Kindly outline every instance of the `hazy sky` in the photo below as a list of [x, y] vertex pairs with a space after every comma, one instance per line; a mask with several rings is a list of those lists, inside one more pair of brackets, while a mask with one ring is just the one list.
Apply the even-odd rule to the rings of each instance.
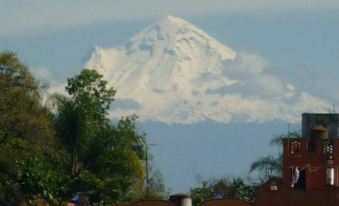
[[337, 80], [339, 76], [339, 0], [179, 0], [175, 1], [163, 0], [81, 0], [0, 0], [0, 51], [7, 50], [15, 51], [24, 62], [29, 65], [38, 78], [54, 82], [64, 82], [66, 78], [76, 73], [83, 67], [95, 45], [106, 48], [118, 45], [126, 41], [147, 26], [168, 15], [180, 16], [205, 31], [222, 43], [241, 53], [251, 54], [263, 60], [270, 71], [281, 78], [294, 83], [297, 87], [339, 106], [339, 84]]
[[75, 0], [71, 1], [65, 0], [2, 0], [0, 3], [1, 18], [0, 27], [1, 25], [0, 37], [26, 36], [54, 32], [67, 31], [95, 25], [101, 23], [106, 23], [137, 22], [143, 19], [149, 19], [168, 14], [183, 16], [201, 17], [205, 15], [225, 15], [229, 16], [236, 15], [260, 15], [267, 16], [279, 14], [279, 13], [289, 15], [295, 13], [304, 13], [305, 15], [317, 12], [335, 12], [339, 7], [339, 2], [335, 0], [266, 0], [183, 0], [178, 1], [156, 0], [126, 0], [122, 1], [112, 0], [102, 0], [98, 1], [86, 0]]

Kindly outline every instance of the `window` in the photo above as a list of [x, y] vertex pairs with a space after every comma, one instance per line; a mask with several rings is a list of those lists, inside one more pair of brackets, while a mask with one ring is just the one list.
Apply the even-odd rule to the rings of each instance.
[[295, 154], [299, 153], [301, 150], [301, 142], [297, 140], [295, 140], [291, 142], [290, 147], [290, 152], [292, 155]]

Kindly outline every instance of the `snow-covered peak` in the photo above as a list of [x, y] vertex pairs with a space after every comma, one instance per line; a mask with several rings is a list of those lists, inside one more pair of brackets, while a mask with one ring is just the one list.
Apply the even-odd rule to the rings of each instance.
[[159, 24], [172, 24], [178, 26], [176, 27], [180, 27], [185, 24], [189, 24], [189, 22], [188, 22], [183, 19], [182, 18], [169, 15], [167, 16], [163, 19], [159, 21]]
[[268, 65], [264, 59], [255, 55], [239, 54], [230, 48], [225, 46], [203, 31], [190, 23], [178, 17], [168, 16], [143, 30], [119, 47], [108, 49], [96, 47], [85, 67], [97, 69], [108, 80], [109, 84], [117, 89], [117, 100], [111, 114], [113, 118], [129, 114], [137, 114], [141, 119], [167, 122], [172, 123], [189, 123], [202, 121], [210, 119], [220, 122], [228, 122], [232, 120], [243, 121], [261, 121], [270, 120], [278, 117], [290, 121], [298, 121], [300, 113], [309, 111], [318, 112], [328, 108], [327, 102], [314, 97], [303, 91], [299, 91], [292, 83], [283, 81], [279, 77], [265, 72], [265, 69]]
[[140, 50], [148, 50], [152, 55], [155, 52], [163, 52], [178, 56], [183, 55], [188, 55], [193, 50], [202, 49], [209, 53], [217, 53], [223, 59], [230, 59], [234, 58], [236, 53], [231, 49], [223, 45], [206, 33], [201, 30], [190, 23], [180, 18], [171, 16], [167, 16], [167, 17], [152, 25], [147, 28], [143, 31], [132, 38], [126, 45], [128, 52], [136, 52]]

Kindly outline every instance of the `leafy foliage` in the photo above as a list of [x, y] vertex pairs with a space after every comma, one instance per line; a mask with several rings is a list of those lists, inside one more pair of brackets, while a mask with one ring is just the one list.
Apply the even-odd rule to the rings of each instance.
[[107, 87], [107, 83], [97, 71], [85, 69], [79, 74], [69, 79], [66, 89], [68, 96], [56, 94], [48, 99], [54, 103], [55, 113], [51, 112], [42, 102], [41, 91], [43, 87], [30, 73], [27, 66], [21, 63], [13, 52], [2, 52], [0, 56], [0, 193], [0, 205], [18, 205], [21, 201], [31, 205], [37, 202], [47, 202], [51, 205], [59, 205], [73, 194], [80, 191], [89, 197], [93, 203], [105, 205], [133, 198], [137, 195], [134, 186], [139, 183], [144, 181], [144, 168], [143, 161], [145, 157], [144, 145], [146, 144], [145, 135], [137, 132], [136, 123], [136, 116], [123, 117], [114, 125], [108, 117], [108, 109], [114, 99], [115, 89]]
[[[55, 132], [52, 121], [52, 115], [47, 108], [42, 105], [40, 93], [41, 86], [33, 77], [29, 71], [27, 66], [21, 63], [14, 53], [10, 52], [5, 52], [0, 54], [0, 169], [1, 176], [0, 183], [0, 205], [14, 205], [23, 200], [33, 199], [38, 195], [50, 200], [57, 196], [62, 196], [62, 187], [59, 186], [62, 181], [63, 176], [59, 171], [58, 165], [62, 165], [62, 160], [59, 155], [62, 150], [58, 151], [57, 141], [54, 136]], [[57, 164], [52, 163], [59, 162]]]
[[95, 70], [88, 70], [84, 69], [81, 74], [69, 79], [66, 89], [70, 96], [70, 97], [55, 95], [54, 100], [57, 106], [58, 111], [55, 119], [58, 135], [68, 151], [72, 154], [70, 170], [70, 174], [73, 176], [79, 176], [79, 162], [81, 162], [90, 167], [91, 163], [90, 160], [88, 151], [92, 143], [96, 141], [97, 134], [102, 130], [104, 130], [109, 120], [105, 117], [110, 104], [113, 100], [113, 96], [116, 92], [112, 88], [106, 89], [107, 81], [101, 80], [102, 76], [98, 74]]
[[222, 195], [223, 198], [233, 198], [240, 199], [248, 201], [252, 200], [253, 196], [254, 187], [247, 183], [242, 179], [238, 178], [231, 180], [227, 178], [220, 179], [211, 179], [206, 181], [202, 181], [198, 187], [191, 188], [190, 193], [193, 200], [193, 205], [197, 206], [207, 200], [214, 199], [218, 193]]
[[144, 168], [142, 162], [144, 155], [145, 135], [137, 132], [135, 124], [136, 118], [135, 116], [121, 118], [115, 126], [107, 117], [109, 107], [113, 99], [115, 92], [114, 88], [107, 88], [107, 82], [102, 79], [102, 75], [98, 74], [95, 70], [84, 69], [79, 75], [69, 79], [66, 87], [69, 97], [58, 95], [52, 97], [57, 107], [57, 112], [55, 116], [55, 124], [58, 132], [58, 136], [71, 156], [69, 167], [69, 175], [72, 177], [73, 185], [84, 185], [80, 188], [74, 186], [73, 191], [80, 191], [90, 196], [91, 200], [95, 202], [109, 203], [125, 199], [130, 191], [133, 184], [144, 177]]
[[265, 173], [269, 171], [273, 174], [278, 175], [276, 176], [281, 176], [282, 168], [282, 158], [281, 154], [278, 158], [269, 155], [265, 157], [259, 158], [254, 162], [252, 163], [250, 168], [250, 172], [256, 171], [256, 170], [260, 172], [261, 174], [266, 175], [268, 175]]
[[0, 137], [0, 145], [6, 144], [11, 138], [20, 137], [32, 142], [39, 143], [46, 145], [52, 142], [54, 133], [52, 125], [50, 121], [51, 114], [46, 108], [41, 105], [41, 97], [39, 91], [41, 87], [38, 82], [34, 79], [25, 65], [21, 63], [14, 53], [10, 52], [5, 52], [0, 55]]

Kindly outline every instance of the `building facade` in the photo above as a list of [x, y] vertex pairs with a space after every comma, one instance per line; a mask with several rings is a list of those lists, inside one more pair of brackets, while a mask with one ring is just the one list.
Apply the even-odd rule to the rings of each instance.
[[339, 118], [339, 114], [310, 114], [306, 113], [302, 115], [302, 134], [301, 138], [288, 138], [283, 139], [283, 177], [282, 181], [276, 180], [270, 180], [265, 185], [258, 187], [256, 191], [254, 205], [257, 206], [292, 206], [296, 205], [301, 206], [330, 206], [339, 205], [339, 132], [339, 126], [338, 122]]

